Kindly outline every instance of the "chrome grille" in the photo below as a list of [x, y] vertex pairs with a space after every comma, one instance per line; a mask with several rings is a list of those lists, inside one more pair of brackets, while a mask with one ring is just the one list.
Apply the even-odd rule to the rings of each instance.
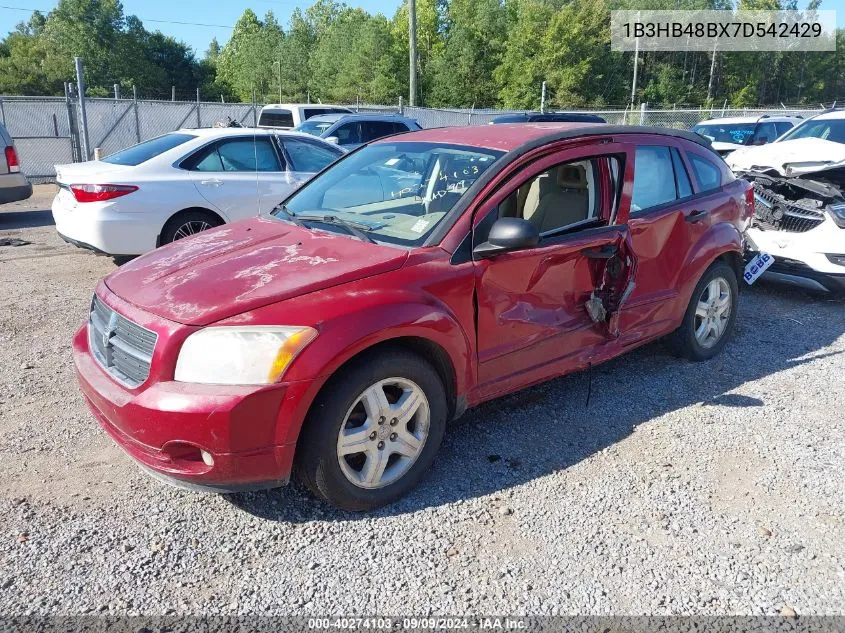
[[794, 201], [788, 201], [781, 197], [773, 194], [756, 183], [754, 187], [755, 197], [755, 225], [767, 230], [779, 230], [791, 232], [806, 232], [820, 225], [824, 220], [824, 215], [822, 211]]
[[149, 375], [150, 366], [157, 339], [157, 334], [127, 319], [110, 308], [95, 295], [92, 301], [88, 327], [89, 339], [89, 346], [96, 360], [115, 378], [130, 387], [136, 387], [142, 384]]

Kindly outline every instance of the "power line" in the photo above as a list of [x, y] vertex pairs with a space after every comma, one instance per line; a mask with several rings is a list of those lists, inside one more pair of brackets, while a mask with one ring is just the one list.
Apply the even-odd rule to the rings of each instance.
[[[233, 29], [234, 27], [230, 25], [225, 25], [179, 21], [171, 20], [163, 20], [144, 18], [139, 18], [143, 22], [196, 26], [214, 28], [220, 28]], [[34, 13], [35, 12], [48, 13], [52, 10], [42, 9], [37, 9], [0, 5], [0, 9], [4, 9]]]

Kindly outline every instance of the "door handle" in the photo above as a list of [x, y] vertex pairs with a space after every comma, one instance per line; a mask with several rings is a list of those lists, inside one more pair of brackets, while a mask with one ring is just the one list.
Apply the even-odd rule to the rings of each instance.
[[219, 186], [225, 183], [222, 182], [224, 181], [214, 178], [216, 179], [213, 179], [201, 180], [201, 184], [206, 185]]
[[691, 223], [699, 222], [708, 218], [710, 214], [709, 211], [703, 210], [694, 210], [684, 217], [686, 222]]
[[593, 259], [611, 259], [618, 251], [618, 246], [614, 244], [610, 244], [597, 248], [587, 248], [582, 250], [582, 254], [588, 258]]

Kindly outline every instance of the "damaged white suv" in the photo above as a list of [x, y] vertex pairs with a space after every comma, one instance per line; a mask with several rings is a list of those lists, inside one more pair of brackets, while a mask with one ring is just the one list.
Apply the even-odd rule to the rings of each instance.
[[751, 251], [770, 255], [774, 260], [765, 271], [764, 278], [816, 291], [845, 292], [845, 109], [825, 112], [805, 121], [775, 142], [764, 146], [743, 148], [729, 154], [725, 160], [736, 175], [752, 182], [755, 193], [755, 214], [746, 236]]

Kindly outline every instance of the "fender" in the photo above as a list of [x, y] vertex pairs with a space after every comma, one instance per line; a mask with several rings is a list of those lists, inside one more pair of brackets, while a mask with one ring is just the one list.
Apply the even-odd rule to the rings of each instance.
[[[427, 293], [423, 294], [402, 288], [357, 291], [366, 279], [327, 293], [315, 293], [284, 302], [284, 313], [278, 312], [279, 303], [252, 311], [246, 319], [251, 323], [309, 325], [316, 328], [320, 334], [297, 356], [282, 379], [286, 383], [309, 383], [292, 420], [279, 420], [280, 445], [295, 442], [307, 413], [314, 399], [331, 376], [345, 363], [367, 349], [393, 339], [415, 337], [434, 343], [446, 353], [454, 371], [456, 397], [460, 399], [475, 382], [473, 359], [475, 352], [472, 341], [456, 314], [445, 304]], [[302, 317], [319, 314], [323, 318], [316, 322], [309, 322]], [[246, 314], [237, 319], [242, 322]]]
[[707, 268], [717, 259], [726, 253], [742, 254], [742, 234], [732, 222], [721, 222], [712, 226], [690, 250], [688, 257], [683, 266], [683, 274], [678, 278], [679, 295], [684, 300], [678, 302], [681, 312], [677, 319], [679, 323], [686, 310], [696, 285]]

